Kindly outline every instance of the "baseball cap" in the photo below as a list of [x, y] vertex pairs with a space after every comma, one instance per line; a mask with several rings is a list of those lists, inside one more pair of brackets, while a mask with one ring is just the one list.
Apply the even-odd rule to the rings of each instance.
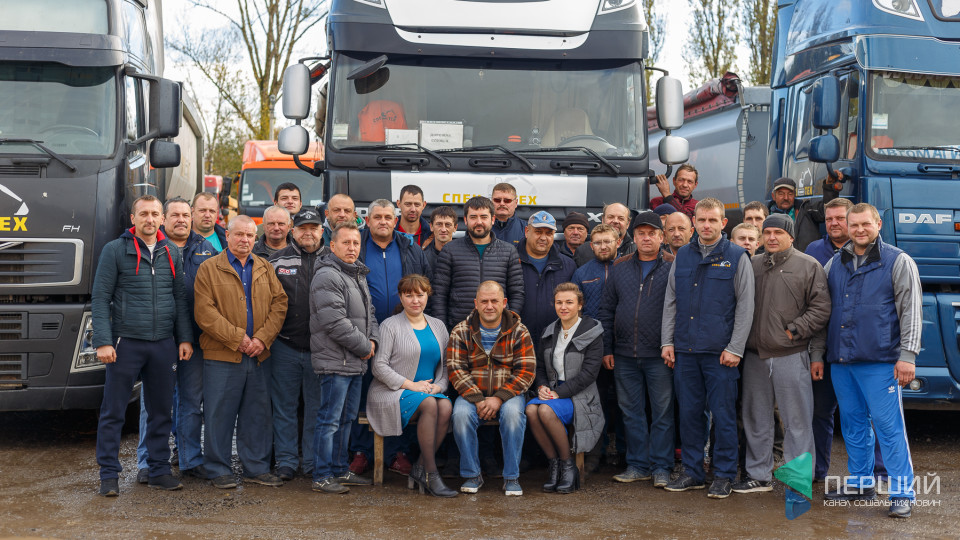
[[796, 192], [796, 182], [792, 179], [788, 177], [782, 177], [777, 179], [774, 183], [772, 191], [774, 192], [783, 187], [787, 187]]
[[634, 229], [639, 226], [644, 225], [651, 226], [659, 230], [663, 230], [662, 220], [659, 215], [652, 211], [644, 211], [637, 214], [632, 223], [632, 228]]
[[293, 223], [294, 227], [300, 226], [303, 224], [311, 223], [321, 225], [323, 221], [318, 211], [313, 208], [304, 208], [294, 216]]
[[543, 227], [550, 228], [556, 231], [557, 227], [555, 218], [549, 213], [545, 211], [539, 211], [532, 215], [528, 220], [528, 225], [534, 227]]

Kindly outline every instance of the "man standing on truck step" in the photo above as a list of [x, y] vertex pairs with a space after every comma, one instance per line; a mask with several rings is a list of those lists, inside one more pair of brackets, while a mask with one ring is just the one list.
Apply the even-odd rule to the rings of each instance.
[[589, 230], [589, 223], [586, 215], [578, 212], [570, 212], [564, 219], [562, 223], [562, 230], [564, 238], [559, 247], [561, 253], [572, 259], [577, 249], [587, 241]]
[[323, 239], [324, 245], [330, 245], [330, 238], [333, 230], [340, 224], [346, 222], [354, 222], [361, 231], [365, 226], [364, 220], [358, 216], [355, 208], [355, 204], [351, 197], [345, 194], [335, 194], [330, 199], [327, 204], [324, 212], [325, 216], [325, 220], [323, 224]]
[[310, 316], [309, 291], [318, 256], [324, 252], [321, 237], [321, 216], [315, 208], [305, 208], [294, 217], [291, 243], [268, 258], [288, 298], [288, 307], [285, 319], [276, 340], [271, 347], [271, 366], [270, 389], [272, 408], [274, 455], [276, 463], [276, 475], [283, 481], [292, 480], [300, 463], [297, 446], [298, 432], [298, 406], [302, 392], [305, 418], [302, 433], [302, 471], [305, 476], [313, 477], [315, 422], [320, 400], [320, 385], [311, 363], [309, 320]]
[[227, 233], [227, 249], [200, 265], [195, 284], [195, 317], [202, 331], [200, 341], [204, 355], [203, 389], [204, 401], [204, 465], [214, 486], [220, 490], [238, 487], [232, 469], [232, 443], [235, 430], [238, 451], [245, 481], [268, 486], [282, 486], [282, 481], [270, 472], [272, 444], [272, 427], [270, 393], [270, 347], [281, 328], [288, 308], [286, 294], [271, 265], [264, 259], [252, 254], [256, 225], [250, 216], [240, 215], [230, 220]]
[[493, 202], [486, 197], [479, 196], [469, 199], [464, 205], [464, 218], [467, 234], [448, 243], [439, 254], [434, 272], [434, 315], [450, 328], [466, 318], [473, 310], [477, 287], [484, 281], [495, 281], [504, 288], [510, 309], [519, 313], [523, 306], [525, 297], [523, 273], [518, 253], [511, 244], [494, 236], [491, 232], [494, 208]]
[[428, 220], [422, 217], [425, 206], [424, 194], [421, 188], [415, 185], [409, 185], [402, 187], [397, 204], [400, 214], [397, 220], [397, 230], [406, 235], [418, 246], [422, 247], [431, 235], [431, 226]]
[[726, 224], [723, 203], [714, 197], [698, 201], [695, 213], [696, 241], [679, 249], [670, 275], [664, 302], [661, 355], [674, 370], [675, 390], [679, 406], [679, 420], [683, 473], [664, 488], [669, 492], [704, 488], [704, 448], [707, 441], [704, 410], [712, 412], [716, 438], [712, 463], [715, 477], [707, 496], [713, 498], [728, 498], [737, 471], [738, 449], [736, 410], [738, 368], [753, 319], [755, 289], [753, 271], [746, 251], [728, 240], [722, 231]]
[[[394, 310], [400, 304], [398, 285], [401, 278], [410, 274], [430, 275], [430, 269], [422, 248], [413, 242], [409, 236], [394, 229], [397, 223], [394, 206], [388, 199], [377, 199], [369, 205], [367, 215], [367, 226], [361, 233], [359, 259], [369, 270], [366, 279], [378, 324], [394, 314]], [[350, 435], [351, 471], [362, 475], [367, 469], [373, 454], [373, 437], [368, 425], [353, 422]], [[409, 474], [412, 465], [407, 457], [402, 436], [385, 438], [385, 457], [391, 471], [405, 475]], [[360, 410], [366, 412], [367, 392], [374, 376], [368, 366], [361, 383]]]
[[[824, 210], [824, 204], [838, 197], [839, 193], [833, 189], [835, 183], [833, 179], [828, 178], [823, 181], [823, 196], [816, 198], [796, 199], [797, 185], [793, 179], [786, 177], [781, 177], [775, 181], [772, 191], [772, 200], [768, 206], [770, 213], [785, 213], [794, 220], [796, 235], [794, 247], [800, 251], [805, 251], [809, 244], [820, 238], [820, 224], [825, 221]], [[842, 178], [842, 172], [837, 174]]]
[[[617, 258], [633, 253], [636, 249], [630, 234], [628, 234], [632, 213], [623, 203], [611, 203], [604, 206], [602, 217], [602, 223], [606, 224], [615, 228], [619, 232], [620, 238], [620, 242], [617, 247], [616, 256]], [[584, 265], [595, 256], [589, 242], [579, 247], [575, 253], [574, 259], [578, 267]]]
[[839, 406], [843, 435], [847, 451], [849, 475], [838, 489], [827, 491], [825, 497], [832, 500], [870, 500], [876, 497], [874, 470], [874, 429], [878, 437], [889, 479], [890, 517], [909, 518], [915, 495], [913, 487], [914, 473], [904, 420], [901, 388], [914, 380], [916, 357], [920, 350], [922, 324], [922, 291], [917, 266], [911, 257], [898, 248], [882, 241], [879, 232], [882, 224], [878, 211], [871, 204], [861, 203], [851, 207], [847, 214], [847, 224], [850, 240], [827, 264], [825, 269], [832, 302], [832, 309], [824, 344], [822, 336], [811, 345], [811, 372], [814, 379], [822, 379], [824, 348]]
[[764, 221], [763, 230], [764, 254], [754, 256], [751, 261], [755, 277], [756, 305], [743, 363], [743, 388], [742, 405], [746, 447], [746, 466], [739, 482], [733, 485], [732, 490], [739, 493], [771, 492], [774, 466], [774, 406], [778, 409], [784, 432], [783, 458], [786, 463], [807, 452], [814, 456], [813, 417], [813, 395], [808, 348], [811, 338], [825, 327], [829, 319], [831, 306], [825, 273], [817, 260], [793, 248], [793, 221], [785, 214], [773, 214]]
[[651, 209], [655, 209], [662, 204], [669, 204], [679, 211], [684, 213], [693, 218], [695, 207], [698, 201], [692, 196], [698, 184], [698, 171], [692, 164], [682, 164], [674, 174], [673, 182], [675, 188], [673, 193], [669, 192], [668, 178], [664, 175], [656, 175], [657, 182], [656, 186], [662, 196], [651, 198], [649, 205]]
[[225, 230], [217, 223], [220, 213], [220, 207], [218, 199], [214, 194], [207, 192], [198, 192], [192, 202], [192, 226], [194, 231], [209, 241], [218, 254], [226, 247], [226, 237]]
[[491, 199], [495, 206], [494, 213], [495, 219], [492, 230], [495, 237], [511, 244], [516, 248], [524, 238], [526, 222], [515, 215], [519, 200], [516, 188], [511, 184], [505, 182], [494, 185], [492, 192]]
[[264, 231], [263, 235], [259, 237], [253, 248], [253, 253], [264, 258], [268, 258], [277, 252], [285, 248], [292, 239], [290, 233], [292, 222], [292, 217], [285, 208], [275, 205], [266, 209], [263, 216], [263, 224]]
[[192, 335], [186, 289], [180, 255], [159, 229], [163, 222], [162, 205], [156, 197], [145, 195], [134, 201], [131, 215], [132, 227], [104, 247], [100, 257], [92, 291], [93, 341], [99, 360], [106, 364], [103, 402], [101, 406], [96, 448], [97, 460], [100, 467], [100, 496], [114, 497], [119, 494], [118, 477], [120, 472], [119, 449], [127, 405], [138, 377], [142, 380], [142, 393], [147, 415], [147, 444], [150, 487], [167, 490], [182, 489], [182, 484], [171, 474], [169, 441], [177, 358], [185, 362], [192, 357]]

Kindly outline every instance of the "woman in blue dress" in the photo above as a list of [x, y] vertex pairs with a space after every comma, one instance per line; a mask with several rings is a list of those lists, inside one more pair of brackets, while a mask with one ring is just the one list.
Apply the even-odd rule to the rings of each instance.
[[[574, 283], [562, 283], [554, 289], [555, 309], [559, 319], [545, 329], [537, 351], [536, 377], [532, 387], [538, 396], [528, 403], [525, 411], [531, 432], [550, 462], [550, 477], [542, 489], [547, 492], [570, 493], [579, 488], [579, 472], [572, 456], [578, 452], [588, 451], [595, 446], [603, 431], [604, 421], [596, 381], [602, 362], [603, 350], [602, 327], [598, 321], [580, 315], [585, 297]], [[567, 426], [573, 426], [572, 436], [568, 435]]]
[[428, 296], [433, 292], [427, 277], [417, 274], [409, 274], [398, 282], [398, 292], [403, 311], [383, 321], [380, 325], [380, 342], [371, 366], [374, 379], [370, 386], [367, 401], [367, 416], [372, 429], [381, 436], [399, 436], [411, 420], [416, 420], [418, 441], [421, 451], [419, 460], [412, 467], [407, 487], [419, 486], [421, 493], [426, 491], [435, 496], [454, 497], [458, 493], [448, 488], [442, 480], [436, 465], [435, 454], [449, 427], [453, 403], [443, 393], [448, 385], [445, 355], [449, 333], [441, 321], [424, 314]]

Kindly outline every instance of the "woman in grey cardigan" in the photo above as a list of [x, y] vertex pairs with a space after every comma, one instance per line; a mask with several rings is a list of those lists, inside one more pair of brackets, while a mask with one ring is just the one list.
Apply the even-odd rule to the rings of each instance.
[[[593, 318], [579, 316], [585, 299], [577, 285], [563, 282], [554, 289], [555, 308], [559, 319], [546, 328], [537, 349], [536, 377], [532, 389], [537, 392], [537, 398], [528, 402], [526, 413], [530, 430], [550, 462], [550, 477], [542, 489], [547, 492], [569, 493], [579, 488], [579, 472], [572, 456], [575, 452], [589, 450], [595, 446], [603, 430], [604, 422], [596, 381], [602, 362], [603, 351], [602, 326]], [[569, 440], [566, 425], [573, 425], [573, 435]]]
[[421, 456], [410, 472], [408, 487], [419, 485], [420, 492], [428, 491], [432, 496], [453, 497], [458, 493], [444, 484], [436, 466], [435, 454], [449, 427], [453, 403], [443, 393], [448, 385], [445, 356], [449, 334], [441, 320], [427, 316], [423, 312], [432, 289], [427, 278], [418, 274], [409, 274], [398, 282], [398, 291], [403, 311], [383, 321], [380, 326], [380, 342], [371, 368], [374, 378], [369, 388], [366, 409], [369, 422], [376, 433], [382, 436], [398, 436], [411, 420], [417, 419], [417, 433]]

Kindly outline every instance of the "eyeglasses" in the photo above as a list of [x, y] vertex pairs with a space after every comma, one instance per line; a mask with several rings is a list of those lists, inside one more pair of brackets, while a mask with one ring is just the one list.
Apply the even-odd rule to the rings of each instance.
[[493, 198], [492, 201], [498, 204], [509, 204], [513, 203], [515, 199], [511, 198]]

